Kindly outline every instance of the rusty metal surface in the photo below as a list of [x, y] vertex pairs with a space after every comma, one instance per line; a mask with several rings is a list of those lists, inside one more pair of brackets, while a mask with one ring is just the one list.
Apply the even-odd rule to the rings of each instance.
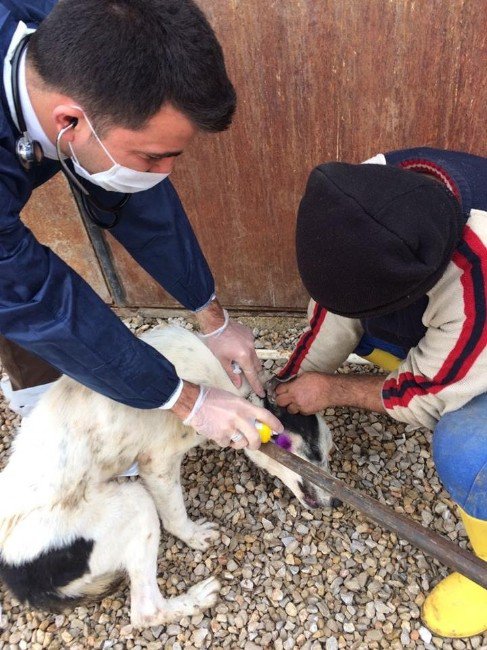
[[[172, 177], [178, 189], [215, 274], [219, 295], [227, 305], [244, 308], [255, 307], [296, 310], [308, 302], [297, 275], [294, 250], [295, 215], [308, 173], [315, 164], [336, 159], [358, 162], [381, 151], [421, 145], [460, 149], [487, 156], [485, 132], [485, 107], [487, 103], [487, 84], [484, 73], [487, 62], [487, 3], [463, 0], [198, 0], [221, 40], [231, 78], [237, 88], [239, 104], [235, 122], [227, 134], [201, 135], [179, 162]], [[119, 274], [125, 277], [125, 289], [131, 305], [166, 306], [173, 304], [128, 259], [116, 250]]]
[[410, 518], [397, 512], [364, 493], [353, 490], [340, 480], [309, 462], [285, 450], [270, 441], [260, 447], [260, 451], [298, 474], [304, 479], [319, 487], [353, 507], [386, 529], [395, 533], [443, 564], [471, 579], [487, 589], [487, 562], [466, 551], [446, 538], [429, 530]]
[[132, 258], [122, 246], [107, 232], [104, 234], [112, 254], [113, 263], [120, 281], [124, 290], [126, 305], [136, 307], [157, 307], [161, 306], [166, 307], [180, 307], [179, 303], [166, 293], [159, 284], [155, 282], [147, 272], [134, 262]]
[[111, 302], [111, 297], [94, 252], [73, 198], [65, 180], [59, 173], [46, 184], [35, 190], [30, 200], [23, 210], [21, 217], [24, 223], [30, 228], [37, 239], [51, 248], [86, 280], [101, 297], [106, 302]]

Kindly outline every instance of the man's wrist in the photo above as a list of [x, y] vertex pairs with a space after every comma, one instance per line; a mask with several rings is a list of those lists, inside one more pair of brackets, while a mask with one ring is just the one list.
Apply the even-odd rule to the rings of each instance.
[[180, 419], [184, 421], [191, 412], [200, 394], [200, 387], [192, 383], [184, 381], [181, 393], [177, 401], [170, 410]]
[[215, 299], [210, 302], [208, 306], [195, 314], [200, 330], [202, 334], [208, 334], [217, 330], [225, 324], [225, 313], [216, 296]]

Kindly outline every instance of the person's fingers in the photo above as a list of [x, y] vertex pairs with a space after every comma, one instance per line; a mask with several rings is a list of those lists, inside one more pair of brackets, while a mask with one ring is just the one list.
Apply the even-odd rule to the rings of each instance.
[[254, 368], [258, 374], [262, 371], [263, 367], [261, 360], [258, 357], [256, 353], [255, 349], [253, 349], [252, 360]]
[[274, 391], [276, 395], [282, 395], [288, 392], [289, 390], [289, 382], [284, 382], [286, 383], [277, 383], [275, 386]]
[[294, 403], [292, 401], [287, 407], [288, 412], [292, 414], [298, 414], [300, 411], [299, 407]]
[[235, 387], [239, 389], [241, 388], [242, 384], [242, 375], [240, 374], [233, 374], [232, 372], [232, 377], [233, 377], [232, 381]]
[[237, 425], [238, 431], [244, 435], [247, 440], [249, 448], [254, 450], [259, 448], [261, 444], [260, 434], [253, 424], [253, 421], [250, 421], [245, 418], [239, 418], [237, 421]]
[[277, 405], [282, 407], [286, 407], [292, 402], [292, 398], [289, 392], [287, 391], [285, 392], [277, 395], [275, 400]]
[[253, 365], [254, 370], [256, 374], [260, 377], [260, 376], [263, 372], [263, 366], [260, 360], [256, 357], [255, 358]]
[[239, 389], [242, 384], [242, 374], [239, 372], [235, 373], [235, 366], [231, 363], [226, 364], [222, 364], [224, 368], [232, 382], [235, 387]]
[[248, 369], [246, 368], [242, 368], [243, 373], [244, 373], [251, 388], [255, 393], [261, 397], [265, 397], [265, 392], [263, 388], [262, 384], [255, 369], [253, 367]]
[[[242, 449], [248, 446], [248, 440], [242, 432], [238, 431], [231, 436], [229, 446], [236, 450]], [[235, 440], [232, 438], [236, 438]]]
[[255, 419], [265, 424], [277, 433], [281, 433], [284, 429], [282, 424], [277, 417], [276, 417], [269, 411], [263, 407], [253, 406], [254, 413], [256, 411]]

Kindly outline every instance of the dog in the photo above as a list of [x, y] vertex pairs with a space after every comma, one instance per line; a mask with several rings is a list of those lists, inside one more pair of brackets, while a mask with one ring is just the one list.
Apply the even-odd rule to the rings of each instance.
[[[190, 520], [186, 513], [180, 480], [180, 466], [185, 453], [206, 441], [169, 411], [135, 409], [114, 401], [83, 386], [68, 377], [61, 377], [41, 399], [29, 416], [23, 419], [8, 464], [0, 476], [0, 576], [18, 600], [41, 610], [60, 611], [102, 598], [113, 591], [125, 574], [129, 577], [131, 597], [131, 622], [136, 628], [166, 624], [200, 613], [215, 603], [220, 586], [214, 576], [202, 581], [180, 596], [165, 600], [157, 585], [157, 562], [161, 521], [164, 529], [195, 549], [204, 550], [219, 537], [213, 523]], [[250, 391], [248, 386], [236, 389], [219, 362], [197, 336], [181, 327], [159, 327], [141, 337], [168, 358], [174, 365], [180, 377], [196, 384], [214, 386], [246, 397]], [[292, 442], [291, 451], [326, 469], [332, 444], [330, 432], [323, 419], [316, 416], [293, 416], [267, 401], [267, 405], [283, 421]], [[258, 451], [246, 450], [247, 455], [260, 467], [279, 478], [306, 507], [333, 506], [331, 496], [309, 485], [297, 475]], [[114, 481], [115, 477], [135, 461], [139, 464], [140, 481]]]

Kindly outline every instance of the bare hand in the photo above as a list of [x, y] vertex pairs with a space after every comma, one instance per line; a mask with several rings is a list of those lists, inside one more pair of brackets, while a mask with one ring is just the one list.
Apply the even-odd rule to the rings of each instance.
[[303, 373], [303, 374], [295, 379], [278, 385], [275, 390], [276, 398], [276, 402], [279, 406], [284, 407], [292, 414], [300, 413], [307, 415], [316, 413], [330, 406], [334, 405], [335, 380], [335, 376], [314, 372]]

